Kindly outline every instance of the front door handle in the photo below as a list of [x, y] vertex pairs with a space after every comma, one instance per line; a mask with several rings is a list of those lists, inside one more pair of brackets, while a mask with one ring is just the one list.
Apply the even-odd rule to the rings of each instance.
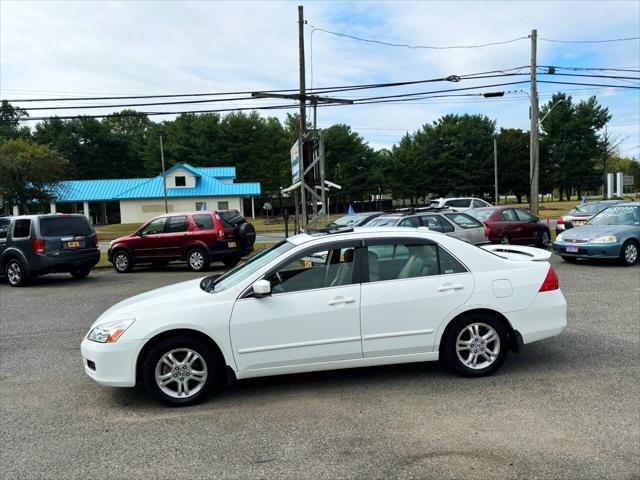
[[356, 301], [355, 298], [347, 297], [343, 297], [339, 296], [332, 299], [328, 301], [328, 304], [332, 306], [334, 305], [355, 303], [354, 302]]
[[464, 285], [458, 284], [444, 284], [437, 288], [439, 292], [454, 291], [464, 289]]

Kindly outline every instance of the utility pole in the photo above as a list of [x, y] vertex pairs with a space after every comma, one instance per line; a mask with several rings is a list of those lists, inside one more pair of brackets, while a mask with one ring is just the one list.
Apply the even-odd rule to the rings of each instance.
[[165, 213], [168, 213], [167, 189], [166, 182], [165, 164], [164, 160], [163, 147], [163, 138], [161, 132], [159, 136], [160, 145], [161, 163], [162, 167], [163, 185]]
[[302, 216], [302, 223], [304, 229], [307, 225], [307, 218], [306, 197], [304, 171], [305, 170], [304, 157], [304, 142], [306, 126], [306, 112], [305, 67], [304, 44], [304, 20], [303, 5], [298, 5], [298, 20], [299, 26], [298, 30], [299, 36], [299, 88], [300, 104], [299, 121], [300, 119], [298, 142], [298, 147], [300, 167], [300, 181]]
[[530, 197], [529, 195], [530, 210], [533, 215], [537, 215], [539, 210], [538, 206], [539, 182], [539, 148], [538, 99], [536, 78], [537, 62], [537, 29], [531, 30], [531, 62], [530, 67], [531, 97], [530, 118], [531, 122], [530, 131]]
[[498, 181], [498, 165], [497, 160], [498, 156], [497, 151], [497, 140], [495, 136], [494, 136], [493, 140], [494, 152], [494, 182], [495, 188], [494, 199], [495, 197], [494, 204], [497, 206], [499, 202]]

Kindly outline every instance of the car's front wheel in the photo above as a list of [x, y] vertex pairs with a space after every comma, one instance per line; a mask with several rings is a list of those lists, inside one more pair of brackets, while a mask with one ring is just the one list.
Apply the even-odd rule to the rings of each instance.
[[22, 264], [19, 260], [15, 259], [10, 259], [7, 263], [5, 267], [5, 273], [10, 285], [14, 287], [20, 287], [26, 284], [28, 279], [27, 274]]
[[143, 365], [143, 380], [147, 389], [152, 396], [166, 405], [174, 407], [191, 405], [204, 399], [213, 386], [220, 382], [219, 367], [212, 349], [206, 344], [198, 339], [182, 335], [163, 339], [151, 349]]
[[550, 235], [548, 231], [547, 230], [543, 230], [537, 243], [537, 247], [542, 248], [547, 248], [550, 242]]
[[113, 263], [115, 270], [119, 273], [126, 273], [130, 272], [133, 268], [134, 264], [133, 260], [130, 254], [123, 250], [115, 252], [113, 259]]
[[620, 259], [622, 264], [626, 266], [630, 266], [635, 264], [638, 260], [639, 254], [638, 244], [631, 240], [624, 243], [621, 250]]
[[489, 375], [495, 372], [504, 362], [507, 356], [509, 346], [507, 330], [501, 322], [490, 315], [476, 314], [457, 318], [448, 330], [444, 342], [444, 357], [448, 366], [462, 375], [472, 377]]

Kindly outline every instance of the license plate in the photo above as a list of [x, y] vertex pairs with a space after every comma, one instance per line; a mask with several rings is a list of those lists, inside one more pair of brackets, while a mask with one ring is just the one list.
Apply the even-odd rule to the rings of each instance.
[[228, 248], [236, 248], [236, 243], [234, 242], [228, 242]]
[[70, 241], [72, 242], [67, 242], [67, 247], [70, 248], [79, 248], [80, 246], [80, 242], [78, 241]]
[[573, 223], [576, 225], [583, 225], [587, 222], [585, 221], [574, 221]]
[[573, 246], [569, 245], [571, 246], [566, 246], [566, 252], [569, 253], [577, 253], [578, 251], [578, 246]]

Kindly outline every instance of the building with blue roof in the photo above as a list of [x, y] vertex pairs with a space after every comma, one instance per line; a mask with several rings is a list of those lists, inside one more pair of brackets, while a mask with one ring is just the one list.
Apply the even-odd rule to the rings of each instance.
[[180, 163], [167, 170], [165, 174], [150, 178], [107, 179], [93, 180], [72, 180], [59, 182], [54, 189], [55, 200], [51, 205], [51, 211], [55, 214], [60, 204], [72, 204], [74, 211], [81, 202], [86, 216], [92, 217], [102, 223], [108, 223], [106, 206], [108, 202], [118, 202], [120, 210], [120, 223], [142, 223], [165, 212], [165, 190], [166, 188], [167, 210], [171, 212], [202, 210], [238, 210], [244, 215], [243, 198], [252, 198], [252, 217], [255, 213], [253, 201], [253, 197], [261, 194], [260, 182], [246, 183], [233, 183], [236, 176], [235, 167], [195, 167], [185, 163]]

